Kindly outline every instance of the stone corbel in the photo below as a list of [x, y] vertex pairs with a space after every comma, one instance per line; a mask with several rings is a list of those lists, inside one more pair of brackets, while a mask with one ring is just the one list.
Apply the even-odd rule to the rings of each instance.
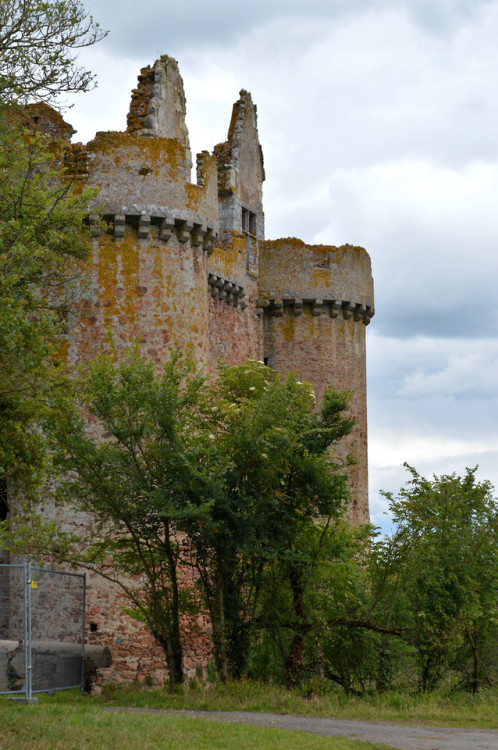
[[189, 221], [185, 220], [186, 221], [178, 221], [177, 226], [177, 235], [179, 243], [184, 243], [188, 241], [191, 236], [191, 233], [193, 229], [193, 223]]
[[265, 308], [269, 307], [269, 303], [270, 304], [268, 299], [260, 299], [262, 298], [256, 300], [256, 315], [257, 317], [261, 317], [263, 315]]
[[334, 300], [330, 303], [329, 312], [330, 317], [335, 318], [339, 317], [339, 314], [342, 308], [342, 303], [338, 300]]
[[237, 290], [237, 295], [234, 304], [239, 306], [241, 310], [242, 310], [246, 309], [247, 305], [247, 304], [244, 299], [246, 295], [245, 294], [244, 288], [238, 285]]
[[138, 239], [147, 239], [149, 235], [150, 228], [151, 222], [151, 216], [142, 214], [139, 218], [138, 229]]
[[195, 247], [199, 247], [203, 244], [205, 236], [207, 232], [207, 227], [203, 224], [194, 224], [192, 232], [192, 240], [191, 244]]
[[312, 304], [312, 314], [314, 317], [322, 315], [324, 309], [323, 300], [321, 299], [315, 299]]
[[209, 256], [213, 252], [217, 239], [217, 235], [213, 231], [213, 229], [208, 227], [205, 235], [204, 236], [202, 245], [204, 252], [205, 250]]
[[367, 305], [366, 308], [365, 314], [363, 316], [363, 322], [366, 326], [370, 323], [371, 319], [374, 315], [374, 309]]
[[366, 312], [366, 307], [365, 305], [360, 303], [361, 304], [356, 304], [355, 310], [354, 313], [354, 320], [357, 321], [362, 320]]
[[116, 214], [114, 218], [114, 235], [116, 238], [120, 238], [124, 237], [126, 220], [124, 214]]
[[172, 216], [168, 216], [161, 220], [159, 227], [159, 239], [166, 242], [170, 239], [175, 229], [175, 224], [174, 220]]
[[303, 302], [302, 298], [295, 298], [293, 301], [293, 308], [292, 306], [294, 316], [299, 316], [302, 314], [303, 310]]
[[283, 315], [283, 303], [282, 299], [275, 299], [273, 302], [273, 314], [277, 317], [282, 317]]
[[209, 279], [210, 279], [209, 283], [211, 284], [211, 294], [213, 297], [217, 297], [222, 287], [223, 287], [224, 281], [222, 278], [215, 275], [210, 275]]
[[352, 319], [355, 308], [355, 304], [354, 306], [350, 301], [344, 301], [342, 304], [342, 308], [343, 318], [347, 320], [347, 319]]

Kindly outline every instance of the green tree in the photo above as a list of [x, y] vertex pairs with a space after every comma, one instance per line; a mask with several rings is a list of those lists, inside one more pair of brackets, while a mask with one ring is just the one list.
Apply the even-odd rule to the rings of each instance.
[[210, 435], [213, 441], [205, 447], [211, 466], [216, 467], [217, 484], [212, 496], [211, 523], [191, 526], [185, 530], [191, 540], [204, 598], [212, 619], [215, 661], [221, 678], [242, 676], [247, 670], [251, 639], [264, 621], [261, 603], [267, 580], [275, 566], [291, 587], [293, 631], [287, 662], [288, 681], [293, 683], [299, 680], [303, 660], [304, 636], [308, 628], [304, 593], [306, 572], [312, 551], [300, 543], [315, 524], [325, 527], [331, 516], [337, 516], [348, 493], [345, 466], [333, 458], [329, 448], [352, 428], [352, 420], [343, 416], [349, 397], [327, 392], [322, 410], [317, 413], [311, 385], [300, 382], [292, 375], [284, 379], [262, 363], [251, 361], [234, 367], [221, 369], [213, 394], [214, 411]]
[[411, 467], [406, 465], [412, 478], [395, 499], [390, 493], [384, 493], [389, 500], [396, 530], [389, 543], [397, 561], [400, 586], [409, 603], [412, 628], [408, 636], [417, 650], [422, 690], [432, 690], [466, 643], [471, 655], [470, 681], [473, 691], [477, 690], [484, 674], [483, 649], [492, 630], [496, 638], [496, 625], [498, 582], [498, 557], [497, 550], [498, 508], [489, 482], [476, 480], [476, 468], [466, 470], [465, 476], [445, 475], [428, 479], [421, 476]]
[[42, 134], [22, 128], [15, 120], [0, 123], [0, 475], [0, 483], [4, 486], [10, 480], [29, 482], [41, 477], [43, 471], [44, 441], [37, 426], [50, 402], [50, 396], [59, 380], [57, 364], [60, 360], [63, 333], [74, 305], [79, 272], [78, 263], [88, 255], [89, 235], [84, 223], [90, 192], [74, 194], [69, 181], [64, 180], [60, 167], [61, 150], [53, 143], [49, 152], [47, 140]]
[[76, 49], [99, 41], [103, 34], [79, 2], [72, 0], [1, 0], [0, 5], [0, 493], [4, 499], [11, 479], [22, 484], [24, 494], [42, 480], [45, 457], [44, 442], [39, 425], [61, 380], [58, 373], [63, 335], [70, 315], [74, 313], [79, 262], [89, 254], [89, 235], [84, 223], [88, 201], [95, 193], [76, 194], [62, 169], [65, 145], [32, 129], [21, 105], [34, 98], [52, 101], [63, 93], [88, 90], [93, 84], [93, 75], [75, 64]]
[[[65, 531], [61, 525], [44, 521], [35, 509], [11, 520], [4, 532], [4, 544], [13, 551], [24, 550], [34, 555], [52, 554], [53, 558], [93, 570], [123, 588], [131, 604], [130, 614], [144, 622], [164, 651], [172, 687], [183, 679], [180, 619], [189, 612], [190, 590], [179, 585], [179, 567], [185, 560], [184, 540], [178, 535], [178, 523], [193, 514], [200, 524], [209, 511], [209, 501], [202, 498], [203, 474], [205, 470], [199, 450], [197, 432], [203, 409], [203, 379], [189, 362], [181, 362], [175, 354], [157, 375], [153, 363], [144, 361], [134, 349], [118, 361], [113, 354], [99, 357], [74, 384], [75, 400], [60, 401], [58, 413], [51, 412], [47, 433], [51, 436], [55, 472], [68, 478], [58, 486], [58, 500], [71, 504], [74, 510], [92, 513], [77, 531]], [[90, 435], [87, 429], [88, 417], [95, 426]]]
[[77, 49], [92, 45], [104, 37], [106, 33], [102, 31], [78, 0], [1, 0], [0, 5], [0, 103], [24, 103], [33, 99], [51, 102], [61, 94], [87, 91], [95, 85], [95, 78], [90, 71], [76, 65]]
[[[135, 349], [119, 359], [111, 354], [98, 358], [75, 386], [76, 402], [61, 401], [57, 418], [49, 422], [56, 470], [68, 478], [60, 485], [57, 497], [90, 514], [86, 532], [65, 532], [59, 525], [44, 521], [36, 511], [12, 520], [4, 529], [4, 543], [13, 551], [24, 549], [37, 556], [46, 555], [94, 570], [120, 585], [129, 598], [135, 615], [144, 622], [164, 650], [172, 687], [182, 679], [182, 649], [181, 620], [204, 605], [212, 618], [214, 655], [220, 677], [239, 676], [245, 670], [253, 628], [261, 612], [261, 599], [269, 569], [278, 563], [286, 573], [290, 564], [302, 568], [305, 551], [299, 549], [299, 538], [323, 515], [336, 515], [345, 494], [345, 479], [326, 449], [350, 423], [343, 424], [335, 405], [342, 401], [328, 397], [322, 414], [316, 415], [311, 387], [291, 376], [284, 380], [261, 363], [249, 362], [221, 370], [218, 382], [208, 385], [195, 367], [175, 354], [161, 368], [144, 361]], [[187, 586], [181, 575], [189, 568], [196, 571], [197, 582]]]

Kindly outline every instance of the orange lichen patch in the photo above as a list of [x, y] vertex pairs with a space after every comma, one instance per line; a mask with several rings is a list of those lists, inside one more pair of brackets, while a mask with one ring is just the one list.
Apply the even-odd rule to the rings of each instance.
[[313, 268], [313, 283], [318, 284], [322, 286], [327, 286], [330, 282], [330, 273], [329, 269], [325, 268]]
[[296, 330], [296, 318], [293, 316], [285, 316], [282, 320], [282, 334], [285, 339], [288, 340], [294, 339]]
[[61, 361], [66, 365], [68, 364], [68, 357], [70, 342], [69, 337], [65, 336], [58, 341], [56, 345], [56, 354]]
[[208, 261], [209, 272], [229, 277], [234, 280], [239, 276], [245, 273], [245, 238], [237, 234], [232, 237], [231, 241], [222, 247], [217, 246]]
[[135, 233], [132, 229], [127, 229], [125, 236], [121, 241], [120, 245], [122, 280], [124, 291], [124, 300], [123, 308], [128, 318], [128, 323], [134, 323], [137, 317], [136, 313], [140, 308], [137, 304], [137, 294], [136, 290], [138, 286], [139, 274], [140, 250], [140, 243]]
[[280, 238], [276, 240], [266, 240], [261, 243], [262, 247], [269, 250], [278, 250], [282, 248], [290, 247], [299, 248], [303, 248], [308, 247], [305, 242], [298, 238], [294, 237], [289, 237], [285, 238]]
[[193, 212], [197, 212], [201, 209], [205, 196], [205, 191], [204, 187], [189, 183], [185, 183], [185, 205], [188, 210]]
[[117, 267], [115, 241], [108, 235], [102, 235], [100, 242], [100, 250], [97, 256], [97, 278], [100, 300], [103, 311], [103, 321], [105, 325], [109, 325], [112, 320], [114, 309], [116, 304], [115, 291], [117, 284]]

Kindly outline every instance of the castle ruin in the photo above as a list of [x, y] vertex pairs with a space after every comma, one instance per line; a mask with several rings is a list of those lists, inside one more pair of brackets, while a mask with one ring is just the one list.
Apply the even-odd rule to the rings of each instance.
[[[352, 498], [348, 513], [352, 523], [368, 522], [365, 329], [374, 313], [373, 288], [369, 255], [362, 247], [309, 245], [295, 238], [265, 240], [262, 186], [265, 177], [262, 151], [258, 137], [256, 108], [249, 93], [243, 90], [234, 106], [226, 141], [196, 156], [195, 181], [191, 181], [192, 161], [186, 119], [186, 103], [183, 85], [176, 61], [166, 55], [141, 71], [137, 88], [133, 91], [126, 132], [100, 132], [86, 145], [71, 145], [76, 181], [101, 189], [89, 212], [93, 241], [93, 258], [88, 291], [81, 303], [81, 320], [70, 336], [68, 356], [71, 363], [91, 359], [100, 351], [110, 329], [118, 349], [139, 342], [142, 355], [160, 362], [174, 346], [193, 353], [195, 360], [213, 374], [219, 357], [232, 365], [248, 359], [261, 360], [282, 374], [293, 371], [314, 385], [318, 401], [328, 387], [353, 392], [351, 411], [357, 424], [343, 446], [357, 461], [351, 469]], [[142, 673], [163, 669], [162, 653], [141, 625], [124, 614], [122, 593], [108, 583], [92, 575], [89, 582], [88, 641], [111, 646], [115, 669], [123, 679], [133, 679]], [[185, 651], [186, 672], [192, 671], [206, 653], [207, 642], [193, 634]], [[69, 138], [72, 129], [59, 124], [61, 134]], [[208, 624], [202, 616], [196, 626], [201, 632]]]

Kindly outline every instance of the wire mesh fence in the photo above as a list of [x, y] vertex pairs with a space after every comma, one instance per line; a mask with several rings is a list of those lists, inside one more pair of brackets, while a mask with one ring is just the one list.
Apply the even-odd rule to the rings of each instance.
[[33, 566], [28, 564], [0, 564], [0, 694], [24, 693], [27, 700], [33, 693], [66, 689], [84, 685], [84, 641], [86, 584], [85, 575], [56, 571]]

